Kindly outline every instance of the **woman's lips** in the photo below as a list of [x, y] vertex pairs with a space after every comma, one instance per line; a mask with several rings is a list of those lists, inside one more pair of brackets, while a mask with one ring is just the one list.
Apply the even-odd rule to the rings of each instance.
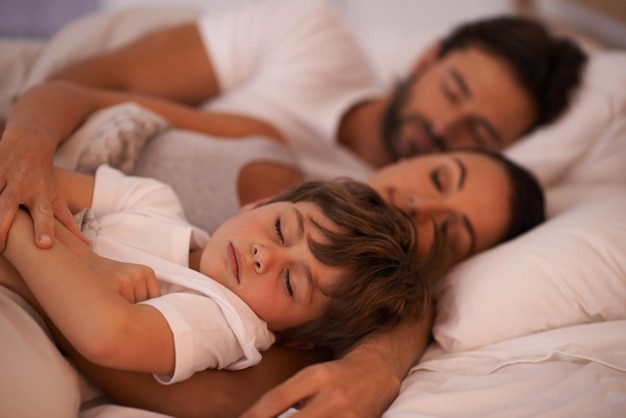
[[238, 283], [240, 283], [240, 257], [238, 252], [231, 242], [227, 250], [227, 254], [231, 270]]

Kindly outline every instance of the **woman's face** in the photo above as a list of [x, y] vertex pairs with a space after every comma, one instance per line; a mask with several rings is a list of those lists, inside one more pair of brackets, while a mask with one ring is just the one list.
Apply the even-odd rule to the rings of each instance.
[[388, 201], [412, 214], [418, 232], [420, 256], [426, 255], [432, 246], [435, 234], [435, 228], [439, 230], [450, 250], [453, 262], [457, 262], [498, 243], [505, 235], [511, 215], [510, 200], [511, 189], [505, 169], [501, 163], [486, 155], [477, 153], [460, 151], [425, 155], [404, 159], [380, 169], [367, 181]]

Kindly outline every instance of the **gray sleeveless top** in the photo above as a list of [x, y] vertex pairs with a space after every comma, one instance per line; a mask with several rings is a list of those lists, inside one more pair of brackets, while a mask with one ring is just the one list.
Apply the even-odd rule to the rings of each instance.
[[241, 139], [222, 139], [188, 131], [176, 130], [168, 130], [152, 138], [148, 141], [136, 160], [133, 175], [155, 178], [171, 186], [180, 198], [188, 220], [193, 224], [211, 233], [223, 222], [239, 212], [240, 206], [237, 188], [238, 177], [241, 169], [251, 162], [260, 161], [278, 163], [289, 166], [296, 166], [295, 159], [287, 148], [275, 142], [259, 137], [253, 137]]

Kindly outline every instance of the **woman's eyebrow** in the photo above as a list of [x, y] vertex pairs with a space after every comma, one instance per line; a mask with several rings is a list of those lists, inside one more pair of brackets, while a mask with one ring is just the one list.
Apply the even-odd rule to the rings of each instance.
[[463, 162], [459, 159], [455, 157], [453, 157], [453, 159], [458, 166], [459, 168], [460, 174], [458, 182], [458, 186], [457, 184], [459, 190], [463, 188], [465, 179], [466, 177], [466, 168]]

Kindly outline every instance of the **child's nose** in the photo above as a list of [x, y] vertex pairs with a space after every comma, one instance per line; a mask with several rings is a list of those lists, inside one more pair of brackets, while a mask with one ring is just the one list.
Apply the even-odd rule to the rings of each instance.
[[262, 274], [268, 272], [276, 263], [277, 255], [275, 249], [268, 246], [258, 244], [253, 246], [253, 255], [254, 269], [258, 274]]

